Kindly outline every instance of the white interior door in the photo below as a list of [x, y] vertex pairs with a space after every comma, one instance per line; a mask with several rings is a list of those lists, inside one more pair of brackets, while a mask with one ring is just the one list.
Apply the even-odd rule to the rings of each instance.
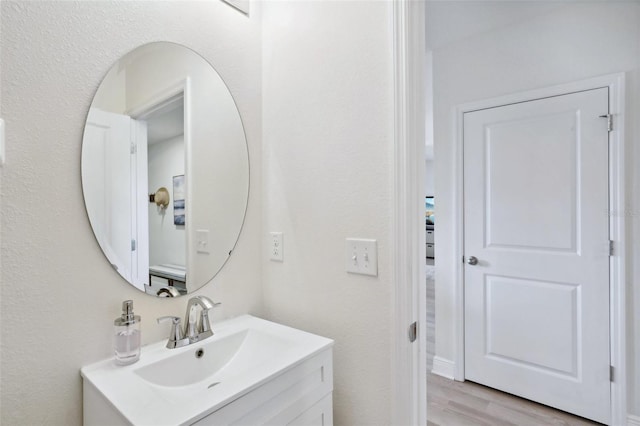
[[128, 213], [123, 215], [123, 212], [130, 212], [132, 207], [130, 190], [131, 180], [130, 131], [130, 117], [111, 113], [91, 108], [88, 115], [83, 144], [83, 165], [91, 164], [92, 168], [83, 167], [82, 172], [84, 185], [83, 190], [89, 218], [100, 246], [111, 263], [125, 279], [131, 281], [131, 245], [132, 225]]
[[608, 113], [608, 88], [602, 88], [464, 113], [465, 356], [465, 379], [495, 388], [601, 422], [608, 422], [610, 417], [608, 172], [608, 141], [607, 120], [599, 117]]
[[[137, 287], [144, 291], [144, 281], [148, 279], [148, 245], [147, 186], [146, 127], [145, 123], [135, 121], [128, 116], [102, 111], [91, 107], [87, 120], [82, 153], [84, 165], [91, 164], [92, 168], [82, 167], [83, 191], [88, 215], [96, 237], [107, 258], [122, 276]], [[132, 149], [137, 143], [138, 149]], [[143, 207], [142, 214], [137, 213]]]

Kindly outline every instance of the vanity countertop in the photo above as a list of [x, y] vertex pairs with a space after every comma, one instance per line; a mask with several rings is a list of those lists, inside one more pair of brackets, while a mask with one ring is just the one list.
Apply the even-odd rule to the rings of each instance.
[[[134, 364], [126, 366], [116, 366], [111, 358], [81, 368], [81, 376], [98, 390], [118, 411], [130, 423], [136, 425], [153, 424], [157, 425], [166, 424], [179, 425], [190, 424], [219, 409], [332, 346], [333, 340], [248, 315], [238, 317], [212, 325], [215, 335], [201, 342], [175, 349], [166, 349], [166, 340], [143, 347], [140, 360]], [[180, 365], [173, 361], [183, 359], [192, 365], [197, 350], [202, 349], [212, 357], [216, 356], [216, 346], [220, 348], [232, 339], [241, 342], [227, 361], [212, 374], [203, 373], [203, 377], [167, 386], [145, 380], [143, 372], [152, 368]], [[178, 377], [182, 370], [169, 367], [168, 373]]]

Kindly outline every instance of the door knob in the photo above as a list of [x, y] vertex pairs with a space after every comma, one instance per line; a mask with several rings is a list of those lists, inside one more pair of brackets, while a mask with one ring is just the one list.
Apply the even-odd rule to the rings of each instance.
[[478, 264], [478, 260], [475, 256], [471, 256], [467, 259], [467, 263], [470, 265], [476, 265]]

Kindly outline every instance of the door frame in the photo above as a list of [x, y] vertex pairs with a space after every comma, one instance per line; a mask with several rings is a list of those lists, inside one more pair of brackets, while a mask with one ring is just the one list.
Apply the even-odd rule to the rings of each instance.
[[[190, 159], [187, 153], [192, 151], [191, 120], [191, 77], [186, 76], [159, 88], [135, 105], [127, 109], [124, 113], [135, 120], [146, 120], [163, 111], [182, 102], [184, 112], [183, 135], [185, 150], [185, 175], [189, 177]], [[148, 227], [139, 233], [137, 246], [140, 252], [146, 253], [145, 264], [146, 269], [145, 276], [151, 287], [151, 280], [149, 274], [149, 232]], [[147, 194], [140, 194], [139, 201], [146, 208], [140, 208], [138, 213], [148, 216], [148, 207]], [[191, 257], [189, 253], [190, 242], [189, 225], [188, 219], [185, 226], [186, 236], [186, 251], [187, 263]], [[186, 203], [193, 199], [189, 185], [187, 184]], [[138, 176], [137, 186], [142, 187], [147, 176]], [[191, 210], [189, 205], [186, 205], [186, 213]], [[147, 169], [148, 164], [138, 165]], [[187, 271], [194, 266], [187, 264]], [[145, 153], [145, 163], [147, 160], [147, 153]], [[143, 161], [138, 155], [137, 160]], [[146, 291], [146, 287], [141, 290]], [[147, 150], [148, 146], [143, 147]]]
[[[390, 379], [391, 387], [391, 425], [427, 425], [426, 311], [424, 206], [425, 168], [424, 156], [425, 144], [425, 84], [426, 76], [425, 1], [395, 0], [389, 3], [392, 30], [394, 109], [393, 114], [394, 136], [393, 141], [392, 184], [391, 224], [392, 261], [391, 342]], [[417, 339], [411, 343], [409, 336], [412, 322], [417, 322]]]
[[454, 259], [460, 259], [454, 275], [455, 308], [454, 375], [455, 380], [464, 381], [464, 265], [462, 261], [464, 254], [464, 238], [463, 129], [463, 115], [468, 112], [499, 106], [605, 87], [609, 88], [609, 110], [613, 118], [613, 130], [609, 132], [609, 226], [611, 238], [614, 242], [613, 254], [610, 258], [610, 345], [611, 363], [614, 372], [611, 384], [611, 424], [625, 424], [627, 418], [626, 383], [626, 263], [625, 204], [625, 180], [624, 95], [625, 77], [624, 73], [617, 73], [584, 80], [460, 105], [455, 108], [454, 125], [455, 193], [453, 210], [456, 216], [454, 223]]

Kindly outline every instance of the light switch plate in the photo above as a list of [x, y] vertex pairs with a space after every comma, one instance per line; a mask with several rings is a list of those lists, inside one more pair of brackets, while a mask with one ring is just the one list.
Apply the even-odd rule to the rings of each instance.
[[278, 261], [283, 262], [283, 232], [270, 232], [270, 242], [269, 246], [270, 258], [273, 261]]
[[208, 247], [209, 239], [209, 230], [196, 230], [197, 250], [198, 253], [209, 254], [209, 245]]
[[378, 276], [377, 257], [377, 240], [373, 239], [366, 239], [346, 238], [345, 253], [346, 268], [347, 272], [374, 276]]

